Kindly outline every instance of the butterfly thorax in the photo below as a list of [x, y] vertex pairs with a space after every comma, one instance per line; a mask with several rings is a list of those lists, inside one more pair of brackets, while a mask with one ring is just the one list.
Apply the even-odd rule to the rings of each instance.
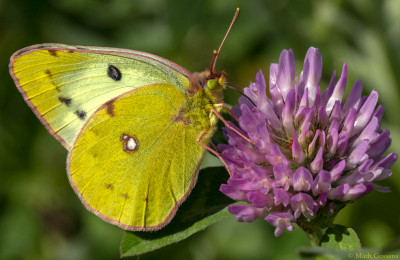
[[218, 120], [216, 118], [211, 112], [215, 105], [222, 103], [223, 97], [223, 89], [225, 81], [225, 73], [223, 72], [214, 75], [207, 71], [199, 73], [193, 73], [190, 78], [190, 85], [186, 92], [187, 103], [180, 110], [178, 114], [173, 118], [177, 121], [180, 121], [186, 124], [193, 124], [201, 131], [210, 129], [213, 133], [212, 128], [214, 128]]

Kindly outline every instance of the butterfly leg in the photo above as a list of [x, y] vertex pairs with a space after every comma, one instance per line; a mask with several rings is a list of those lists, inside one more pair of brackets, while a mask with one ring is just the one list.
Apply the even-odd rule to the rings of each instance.
[[230, 176], [232, 177], [232, 175], [230, 171], [228, 166], [222, 157], [219, 153], [203, 143], [201, 141], [204, 137], [205, 133], [206, 135], [206, 130], [203, 130], [203, 131], [197, 139], [196, 141], [203, 147], [210, 152], [220, 159], [222, 161]]
[[236, 128], [227, 122], [221, 115], [218, 110], [220, 110], [220, 108], [225, 108], [225, 110], [229, 113], [238, 121], [238, 119], [233, 115], [232, 111], [223, 104], [218, 104], [218, 108], [217, 109], [213, 108], [211, 111], [211, 113], [213, 113], [224, 123], [226, 127], [230, 129], [236, 133], [248, 142], [254, 145], [255, 143], [243, 134]]
[[216, 104], [215, 106], [217, 107], [218, 111], [222, 108], [224, 108], [231, 116], [236, 122], [239, 122], [239, 120], [233, 113], [230, 108], [228, 108], [225, 104], [221, 103], [222, 104]]

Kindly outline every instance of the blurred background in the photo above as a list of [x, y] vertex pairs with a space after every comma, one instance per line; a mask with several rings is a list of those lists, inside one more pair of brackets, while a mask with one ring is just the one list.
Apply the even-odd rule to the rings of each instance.
[[[393, 142], [390, 151], [400, 152], [400, 0], [377, 1], [355, 0], [318, 1], [214, 0], [169, 1], [157, 0], [44, 0], [40, 1], [20, 0], [9, 1], [0, 0], [0, 73], [2, 80], [0, 88], [0, 259], [119, 259], [119, 242], [124, 231], [100, 220], [85, 209], [69, 185], [65, 170], [66, 150], [48, 133], [25, 103], [8, 73], [9, 58], [14, 51], [32, 44], [47, 42], [128, 48], [153, 53], [175, 62], [192, 71], [201, 71], [209, 66], [212, 50], [218, 47], [234, 14], [236, 7], [241, 7], [241, 16], [231, 32], [223, 48], [217, 64], [219, 70], [226, 69], [230, 82], [246, 87], [260, 68], [268, 78], [269, 63], [277, 62], [282, 49], [292, 48], [296, 57], [299, 76], [306, 50], [311, 46], [318, 47], [323, 57], [323, 68], [322, 90], [327, 86], [333, 69], [340, 73], [343, 62], [348, 64], [348, 92], [356, 77], [364, 82], [364, 96], [374, 88], [380, 93], [379, 102], [385, 105], [383, 129], [390, 129]], [[296, 247], [309, 245], [307, 238], [299, 228], [292, 232], [287, 232], [279, 238], [273, 237], [273, 228], [263, 220], [250, 224], [238, 223], [232, 216], [183, 241], [154, 252], [143, 255], [138, 259], [284, 259], [296, 257]], [[391, 187], [392, 193], [384, 194], [374, 191], [359, 201], [345, 208], [339, 215], [336, 222], [354, 228], [365, 247], [382, 247], [400, 234], [400, 181], [399, 162], [393, 166], [393, 176], [379, 184]], [[236, 104], [237, 94], [227, 91], [226, 103]]]

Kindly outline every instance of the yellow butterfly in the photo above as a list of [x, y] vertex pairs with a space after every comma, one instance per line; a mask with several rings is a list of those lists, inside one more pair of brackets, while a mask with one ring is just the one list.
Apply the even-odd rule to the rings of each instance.
[[[223, 100], [222, 90], [226, 80], [225, 72], [215, 72], [213, 65], [211, 70], [193, 74], [173, 62], [151, 54], [130, 50], [99, 47], [74, 46], [59, 44], [41, 44], [28, 47], [18, 51], [11, 57], [9, 68], [14, 81], [25, 100], [50, 133], [69, 151], [67, 162], [68, 177], [74, 190], [88, 209], [104, 220], [127, 230], [157, 230], [166, 225], [173, 217], [179, 205], [186, 199], [196, 182], [200, 165], [205, 152], [205, 148], [216, 129], [217, 117], [212, 111], [218, 111]], [[215, 65], [216, 53], [213, 60]]]

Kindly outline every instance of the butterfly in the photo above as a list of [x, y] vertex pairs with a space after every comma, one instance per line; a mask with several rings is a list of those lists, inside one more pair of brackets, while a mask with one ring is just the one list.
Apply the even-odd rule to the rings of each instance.
[[[100, 47], [90, 47], [59, 44], [40, 44], [21, 49], [12, 55], [9, 67], [12, 78], [29, 106], [51, 134], [68, 150], [67, 167], [68, 177], [73, 188], [86, 208], [104, 220], [127, 230], [147, 231], [160, 229], [169, 222], [195, 185], [201, 162], [211, 138], [216, 129], [218, 119], [213, 111], [218, 111], [223, 100], [223, 88], [226, 82], [226, 73], [217, 72], [213, 68], [200, 73], [193, 73], [170, 61], [152, 54], [131, 50]], [[217, 56], [214, 52], [214, 67]]]

